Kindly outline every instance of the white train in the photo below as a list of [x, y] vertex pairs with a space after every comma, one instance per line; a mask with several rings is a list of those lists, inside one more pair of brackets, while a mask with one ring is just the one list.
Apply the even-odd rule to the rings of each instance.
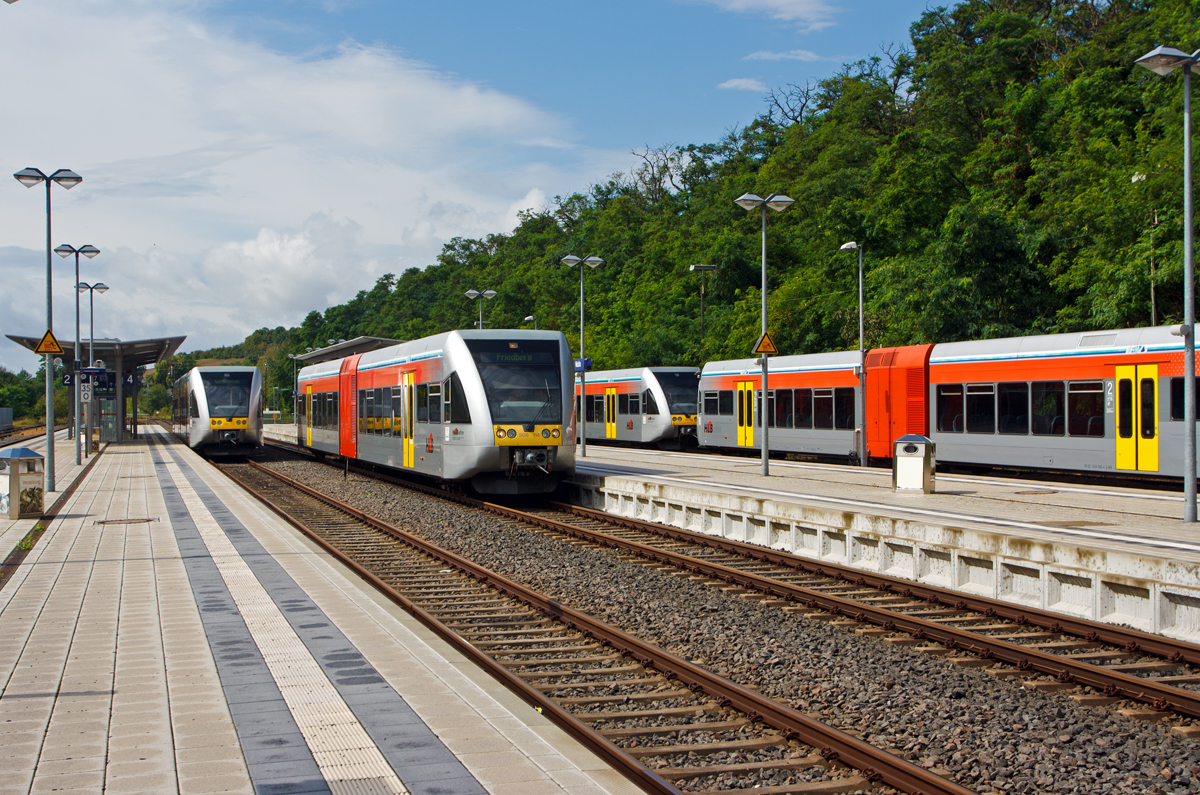
[[192, 448], [208, 456], [246, 455], [259, 449], [263, 444], [262, 419], [262, 375], [256, 367], [196, 367], [174, 382], [172, 394], [172, 432]]
[[577, 426], [582, 412], [586, 414], [586, 432], [588, 442], [615, 441], [680, 449], [696, 445], [697, 391], [701, 373], [696, 367], [644, 367], [627, 369], [589, 372], [586, 377], [587, 399], [581, 401], [578, 377], [575, 386]]

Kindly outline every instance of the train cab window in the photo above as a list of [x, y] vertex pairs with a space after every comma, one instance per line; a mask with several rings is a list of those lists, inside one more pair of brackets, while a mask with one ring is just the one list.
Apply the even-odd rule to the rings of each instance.
[[995, 434], [996, 427], [995, 384], [967, 384], [965, 402], [966, 410], [966, 429], [968, 433], [985, 434]]
[[772, 412], [774, 427], [793, 428], [793, 390], [785, 389], [783, 390], [772, 390], [773, 401]]
[[793, 427], [800, 429], [811, 429], [813, 424], [813, 398], [811, 389], [795, 389], [793, 393]]
[[443, 383], [443, 391], [444, 421], [457, 424], [471, 424], [471, 419], [469, 409], [460, 380], [456, 372], [451, 374]]
[[834, 389], [834, 420], [836, 429], [853, 430], [856, 426], [856, 412], [854, 394], [854, 389], [850, 387], [844, 387]]
[[834, 389], [813, 389], [813, 427], [817, 429], [834, 429]]
[[732, 416], [734, 413], [734, 399], [732, 390], [723, 390], [718, 393], [718, 414], [721, 416]]
[[650, 389], [645, 389], [642, 394], [642, 400], [643, 404], [642, 409], [642, 413], [650, 415], [657, 415], [659, 411], [656, 401]]
[[426, 423], [429, 421], [428, 402], [428, 398], [429, 384], [418, 384], [416, 387], [416, 396], [415, 400], [416, 408], [416, 422], [421, 423]]
[[963, 433], [965, 422], [963, 388], [961, 384], [940, 384], [937, 389], [937, 431], [944, 433]]
[[997, 398], [999, 421], [999, 433], [1011, 435], [1027, 435], [1029, 431], [1029, 388], [1027, 383], [1017, 382], [1015, 383], [1002, 383], [997, 385]]
[[621, 415], [627, 415], [630, 413], [629, 406], [629, 394], [621, 394], [617, 396], [618, 403], [617, 412]]
[[[1184, 421], [1184, 381], [1182, 377], [1173, 377], [1170, 382], [1170, 420], [1175, 421]], [[1132, 392], [1126, 397], [1122, 397], [1121, 406], [1131, 405]], [[1200, 397], [1200, 378], [1196, 378], [1196, 394]], [[1129, 390], [1133, 389], [1130, 381], [1122, 381], [1122, 383], [1130, 384]], [[1130, 428], [1132, 428], [1132, 420], [1130, 420]]]
[[189, 418], [198, 418], [199, 416], [198, 406], [194, 392], [188, 392]]
[[428, 387], [428, 421], [431, 423], [441, 423], [441, 409], [442, 405], [441, 388], [441, 384], [430, 384]]
[[705, 414], [710, 416], [719, 414], [719, 404], [718, 393], [715, 391], [707, 391], [703, 393], [703, 409]]
[[1067, 400], [1068, 433], [1072, 436], [1105, 437], [1105, 414], [1103, 381], [1086, 381], [1084, 382], [1069, 382], [1068, 387]]
[[631, 394], [628, 396], [629, 400], [629, 415], [639, 415], [641, 412], [641, 402], [639, 394]]
[[1033, 435], [1054, 436], [1063, 436], [1065, 432], [1064, 413], [1065, 413], [1064, 386], [1062, 381], [1054, 382], [1033, 382], [1031, 389], [1031, 403], [1032, 431]]

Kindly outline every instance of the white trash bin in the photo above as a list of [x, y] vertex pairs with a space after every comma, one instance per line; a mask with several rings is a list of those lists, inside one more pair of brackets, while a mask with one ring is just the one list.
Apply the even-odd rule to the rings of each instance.
[[7, 515], [10, 519], [33, 518], [40, 517], [44, 511], [44, 460], [42, 455], [28, 448], [21, 447], [0, 450], [0, 514]]
[[893, 470], [893, 491], [920, 491], [927, 494], [935, 491], [935, 470], [936, 466], [935, 443], [927, 437], [919, 434], [907, 434], [894, 441]]

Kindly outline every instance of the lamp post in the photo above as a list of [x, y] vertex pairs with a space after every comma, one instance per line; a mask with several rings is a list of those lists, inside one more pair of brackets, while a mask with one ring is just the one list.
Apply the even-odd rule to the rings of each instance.
[[1190, 96], [1191, 68], [1200, 58], [1200, 50], [1190, 55], [1174, 48], [1161, 46], [1138, 59], [1135, 63], [1163, 76], [1182, 66], [1184, 88], [1183, 113], [1184, 163], [1183, 181], [1184, 185], [1184, 321], [1179, 330], [1183, 336], [1185, 345], [1184, 368], [1184, 476], [1185, 494], [1184, 521], [1190, 523], [1197, 522], [1196, 422], [1194, 268], [1193, 212], [1191, 146], [1191, 105]]
[[[14, 177], [28, 188], [43, 182], [46, 186], [46, 212], [47, 218], [46, 231], [47, 273], [47, 331], [52, 331], [53, 326], [52, 307], [51, 205], [51, 183], [56, 182], [68, 190], [82, 182], [82, 177], [68, 169], [59, 169], [49, 176], [40, 170], [30, 167], [15, 173]], [[45, 358], [46, 382], [46, 427], [45, 492], [55, 491], [55, 454], [53, 441], [54, 429], [54, 387], [51, 356], [47, 354]]]
[[293, 388], [292, 390], [293, 402], [292, 414], [293, 424], [296, 420], [296, 395], [298, 390], [297, 375], [297, 358], [296, 354], [288, 354], [288, 358], [293, 361]]
[[[89, 292], [89, 346], [88, 363], [89, 367], [95, 366], [94, 351], [94, 292], [104, 293], [109, 289], [107, 285], [99, 282], [91, 285], [78, 281], [76, 285], [77, 292], [81, 293], [85, 290]], [[95, 400], [95, 396], [93, 391], [93, 400], [89, 402], [85, 408], [85, 430], [86, 436], [85, 453], [90, 456], [91, 452], [92, 426], [93, 418], [92, 405]]]
[[465, 294], [469, 299], [474, 300], [479, 299], [479, 315], [478, 326], [481, 331], [483, 330], [483, 311], [482, 313], [483, 299], [485, 298], [489, 300], [499, 294], [495, 291], [489, 289], [482, 292], [470, 288]]
[[703, 359], [703, 353], [705, 341], [704, 308], [704, 302], [706, 273], [717, 271], [717, 265], [699, 264], [692, 264], [689, 269], [692, 272], [697, 272], [701, 273], [700, 303], [700, 326], [701, 348], [701, 356]]
[[[766, 237], [767, 207], [780, 213], [794, 203], [793, 199], [781, 194], [772, 194], [765, 199], [753, 193], [746, 193], [734, 200], [737, 205], [748, 211], [761, 209], [761, 227], [762, 233], [761, 318], [762, 334], [766, 335], [768, 328], [767, 300]], [[768, 356], [764, 353], [761, 357], [762, 371], [761, 400], [760, 418], [762, 429], [762, 457], [761, 474], [769, 477], [769, 418], [761, 417], [768, 405]]]
[[858, 368], [859, 382], [858, 398], [856, 402], [856, 433], [858, 437], [856, 441], [856, 451], [859, 457], [859, 466], [867, 466], [867, 460], [865, 446], [865, 430], [862, 426], [865, 416], [865, 359], [864, 336], [864, 290], [863, 267], [863, 245], [851, 240], [840, 247], [840, 251], [858, 251], [858, 304], [859, 326], [859, 348], [860, 360]]
[[[80, 361], [79, 357], [80, 339], [80, 306], [79, 293], [77, 289], [75, 297], [76, 334], [73, 361], [73, 397], [72, 430], [70, 435], [75, 437], [75, 463], [78, 467], [81, 463], [81, 444], [77, 430], [80, 409], [79, 392]], [[91, 245], [85, 245], [77, 249], [67, 244], [62, 244], [53, 250], [64, 258], [74, 254], [75, 260], [75, 283], [79, 284], [79, 255], [82, 254], [91, 260], [100, 253], [99, 249]]]
[[538, 329], [536, 317], [532, 315], [528, 315], [530, 316], [525, 317], [524, 322], [532, 322], [534, 325], [534, 330]]
[[586, 386], [586, 376], [587, 362], [585, 354], [585, 325], [584, 290], [584, 263], [593, 269], [603, 264], [605, 260], [596, 256], [592, 256], [582, 259], [574, 255], [567, 255], [560, 260], [569, 267], [579, 264], [580, 274], [580, 386], [579, 409], [580, 435], [580, 457], [586, 457]]

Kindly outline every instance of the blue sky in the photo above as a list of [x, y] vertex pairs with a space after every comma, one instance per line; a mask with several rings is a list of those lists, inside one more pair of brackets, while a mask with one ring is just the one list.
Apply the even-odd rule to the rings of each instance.
[[[4, 74], [0, 151], [9, 174], [27, 166], [75, 169], [85, 181], [69, 193], [56, 188], [54, 244], [97, 245], [104, 253], [86, 265], [83, 280], [102, 280], [113, 289], [97, 299], [97, 336], [141, 337], [188, 334], [185, 350], [234, 344], [256, 327], [299, 324], [309, 311], [344, 301], [385, 273], [429, 265], [449, 238], [510, 231], [520, 210], [539, 207], [634, 165], [633, 148], [714, 141], [762, 112], [768, 89], [830, 75], [843, 63], [870, 56], [890, 42], [907, 43], [909, 27], [928, 6], [909, 0], [614, 0], [601, 4], [542, 2], [415, 3], [390, 0], [22, 0], [0, 6], [0, 69]], [[44, 205], [40, 195], [11, 179], [0, 183], [0, 332], [36, 336], [45, 329]], [[72, 272], [55, 264], [55, 330], [73, 338]], [[13, 369], [37, 367], [33, 355], [0, 339], [0, 365]]]

